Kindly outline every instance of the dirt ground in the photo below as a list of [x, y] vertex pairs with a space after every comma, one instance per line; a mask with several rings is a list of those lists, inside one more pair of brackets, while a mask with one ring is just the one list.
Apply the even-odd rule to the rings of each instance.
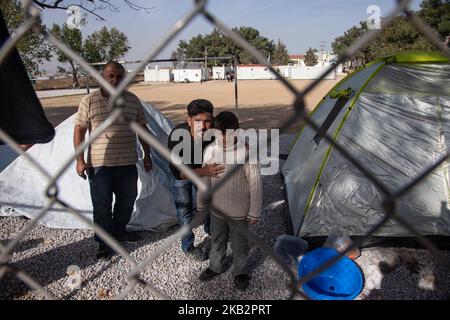
[[[186, 104], [194, 99], [203, 98], [210, 100], [215, 106], [217, 113], [224, 110], [235, 110], [234, 83], [229, 83], [225, 81], [209, 81], [204, 83], [143, 83], [130, 86], [129, 90], [137, 95], [141, 99], [151, 103], [172, 120], [176, 123], [182, 122], [186, 116]], [[294, 114], [292, 104], [295, 97], [277, 80], [243, 80], [238, 82], [238, 98], [239, 102], [238, 113], [242, 128], [278, 128], [290, 117]], [[45, 112], [51, 123], [56, 126], [75, 112], [83, 95], [67, 96], [41, 99]], [[312, 110], [324, 96], [341, 78], [333, 80], [324, 80], [307, 95], [305, 101], [308, 111]], [[291, 83], [298, 89], [304, 89], [313, 80], [292, 80]], [[289, 128], [289, 132], [296, 132], [301, 124], [297, 123]]]

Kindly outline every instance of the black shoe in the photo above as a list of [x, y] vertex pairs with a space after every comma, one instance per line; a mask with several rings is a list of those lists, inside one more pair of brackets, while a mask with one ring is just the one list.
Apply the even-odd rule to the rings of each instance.
[[119, 236], [117, 236], [117, 240], [121, 242], [137, 242], [141, 240], [143, 238], [136, 233], [134, 232], [125, 232]]
[[100, 260], [108, 260], [112, 257], [112, 253], [110, 248], [105, 244], [103, 243], [99, 243], [96, 255], [96, 258]]
[[194, 259], [194, 260], [202, 262], [208, 260], [208, 255], [203, 252], [197, 247], [191, 247], [186, 253], [186, 255], [190, 258]]
[[248, 288], [250, 279], [248, 274], [242, 274], [235, 277], [234, 280], [235, 287], [239, 290], [245, 291]]
[[215, 272], [209, 268], [205, 269], [200, 275], [198, 279], [201, 281], [208, 281], [212, 279], [221, 273]]
[[209, 256], [209, 253], [211, 249], [211, 236], [209, 236], [202, 242], [201, 247], [201, 251], [207, 255]]

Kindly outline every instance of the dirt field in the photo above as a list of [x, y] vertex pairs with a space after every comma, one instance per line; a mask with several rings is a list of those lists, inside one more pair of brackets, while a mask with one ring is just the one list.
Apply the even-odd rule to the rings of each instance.
[[[140, 98], [151, 103], [176, 123], [183, 121], [186, 116], [186, 104], [193, 99], [204, 98], [212, 102], [218, 112], [235, 108], [234, 95], [234, 84], [223, 81], [211, 81], [204, 83], [159, 83], [132, 85], [129, 89]], [[279, 81], [271, 80], [255, 80], [253, 81], [239, 81], [238, 93], [239, 105], [238, 114], [243, 128], [278, 128], [293, 114], [292, 105], [294, 98], [290, 93]], [[77, 95], [52, 98], [41, 98], [47, 116], [54, 126], [60, 123], [74, 113], [83, 95]], [[340, 79], [334, 80], [323, 80], [306, 98], [306, 107], [311, 111], [323, 97]], [[298, 89], [304, 89], [312, 80], [295, 80], [290, 82]], [[290, 128], [290, 132], [298, 131], [299, 123]]]

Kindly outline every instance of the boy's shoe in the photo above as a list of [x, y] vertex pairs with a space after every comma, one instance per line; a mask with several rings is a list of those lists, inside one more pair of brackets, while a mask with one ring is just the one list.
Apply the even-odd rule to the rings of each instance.
[[209, 253], [211, 249], [211, 236], [207, 236], [203, 242], [202, 241], [201, 247], [201, 251], [207, 255], [209, 256]]
[[208, 260], [208, 254], [206, 254], [203, 252], [197, 247], [191, 247], [186, 253], [186, 255], [190, 258], [194, 259], [194, 260], [202, 262]]
[[250, 278], [248, 274], [240, 274], [242, 275], [237, 275], [234, 279], [234, 283], [236, 288], [239, 290], [245, 291], [248, 287]]
[[198, 279], [203, 282], [208, 281], [212, 279], [218, 275], [221, 274], [214, 271], [209, 268], [205, 269], [200, 275]]
[[117, 240], [120, 242], [137, 242], [141, 240], [143, 238], [136, 233], [129, 232], [125, 232], [119, 236], [117, 236]]
[[98, 247], [96, 255], [96, 258], [100, 260], [108, 260], [112, 257], [112, 253], [111, 250], [106, 244], [102, 243], [98, 243]]

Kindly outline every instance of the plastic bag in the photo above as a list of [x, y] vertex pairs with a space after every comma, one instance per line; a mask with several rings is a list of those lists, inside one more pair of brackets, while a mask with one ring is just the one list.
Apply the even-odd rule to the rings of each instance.
[[[338, 252], [342, 253], [349, 247], [354, 243], [349, 236], [345, 232], [338, 230], [333, 230], [329, 235], [325, 243], [324, 243], [323, 247], [332, 248], [336, 249]], [[361, 254], [359, 248], [355, 247], [345, 254], [346, 256], [353, 260], [357, 259]]]
[[278, 237], [275, 244], [274, 250], [278, 255], [283, 260], [285, 264], [290, 265], [297, 265], [301, 257], [308, 252], [308, 243], [304, 240], [298, 237], [291, 235], [287, 235], [285, 234]]

